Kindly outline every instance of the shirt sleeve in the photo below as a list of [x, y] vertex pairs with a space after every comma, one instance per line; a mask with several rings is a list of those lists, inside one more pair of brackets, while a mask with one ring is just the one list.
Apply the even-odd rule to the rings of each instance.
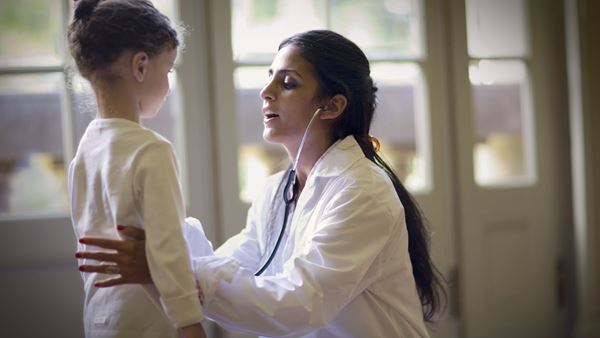
[[[74, 179], [75, 165], [77, 157], [75, 157], [70, 163], [68, 170], [67, 187], [69, 193], [70, 201], [71, 213], [70, 211], [71, 220], [76, 238], [80, 237], [76, 224], [76, 218], [78, 202], [76, 198], [76, 192], [74, 189]], [[77, 241], [77, 251], [83, 251], [85, 246]], [[81, 278], [85, 284], [86, 278], [86, 273], [80, 272]]]
[[205, 256], [213, 255], [214, 253], [212, 244], [205, 235], [203, 227], [201, 223], [198, 219], [191, 217], [186, 217], [184, 223], [184, 238], [187, 244], [187, 247], [191, 258]]
[[165, 142], [149, 144], [138, 157], [137, 169], [134, 184], [138, 199], [138, 207], [141, 213], [146, 236], [146, 255], [151, 276], [160, 296], [160, 301], [167, 316], [176, 327], [183, 327], [199, 322], [204, 318], [188, 252], [183, 234], [184, 214], [184, 206], [177, 168], [177, 163], [171, 145]]
[[327, 205], [310, 240], [286, 262], [282, 273], [274, 276], [255, 277], [252, 270], [245, 269], [235, 259], [227, 257], [204, 257], [195, 261], [196, 274], [205, 295], [205, 309], [207, 316], [227, 328], [244, 331], [252, 334], [270, 336], [300, 336], [325, 325], [339, 313], [341, 309], [380, 276], [382, 260], [377, 258], [401, 221], [392, 217], [389, 211], [363, 189], [350, 189], [337, 194]]

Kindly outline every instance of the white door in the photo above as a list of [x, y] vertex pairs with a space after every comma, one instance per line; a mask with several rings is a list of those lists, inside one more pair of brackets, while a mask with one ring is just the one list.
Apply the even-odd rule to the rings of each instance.
[[[564, 309], [564, 285], [561, 281], [564, 265], [559, 258], [564, 254], [566, 240], [560, 237], [571, 222], [570, 188], [568, 166], [568, 120], [565, 85], [562, 1], [524, 1], [455, 0], [447, 7], [451, 17], [451, 39], [454, 43], [452, 55], [454, 74], [451, 94], [456, 98], [453, 110], [456, 145], [459, 242], [461, 273], [461, 304], [464, 337], [566, 337], [566, 315]], [[491, 129], [489, 119], [495, 119]]]

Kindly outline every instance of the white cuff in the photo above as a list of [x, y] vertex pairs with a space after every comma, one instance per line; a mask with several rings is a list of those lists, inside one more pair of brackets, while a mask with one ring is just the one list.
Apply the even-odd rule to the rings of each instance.
[[198, 291], [193, 291], [193, 292], [180, 296], [167, 299], [163, 297], [159, 298], [167, 316], [177, 328], [183, 327], [198, 323], [204, 319], [203, 311], [199, 299]]
[[235, 259], [229, 257], [213, 256], [202, 257], [194, 258], [192, 264], [196, 279], [200, 285], [203, 295], [203, 304], [205, 308], [214, 298], [219, 282], [224, 281], [230, 283], [236, 272], [241, 268]]

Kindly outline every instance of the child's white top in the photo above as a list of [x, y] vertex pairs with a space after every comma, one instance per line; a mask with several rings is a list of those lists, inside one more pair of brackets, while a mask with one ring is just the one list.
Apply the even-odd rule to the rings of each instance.
[[[71, 210], [73, 226], [77, 237], [96, 236], [120, 238], [115, 225], [133, 225], [145, 229], [147, 259], [155, 287], [148, 285], [124, 285], [107, 288], [94, 288], [94, 282], [112, 276], [95, 273], [82, 273], [85, 293], [84, 320], [86, 337], [177, 337], [176, 327], [181, 327], [202, 321], [203, 315], [182, 229], [185, 213], [178, 173], [178, 167], [172, 146], [166, 139], [132, 121], [117, 118], [92, 120], [82, 138], [77, 153], [69, 168], [69, 190], [71, 198]], [[78, 250], [98, 250], [78, 243]], [[84, 261], [81, 264], [98, 264]]]

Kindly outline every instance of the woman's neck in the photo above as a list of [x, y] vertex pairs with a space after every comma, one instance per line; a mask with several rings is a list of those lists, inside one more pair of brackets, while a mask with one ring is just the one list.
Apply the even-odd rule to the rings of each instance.
[[[327, 137], [322, 137], [318, 135], [314, 135], [314, 137], [308, 137], [301, 152], [300, 157], [298, 160], [296, 171], [297, 178], [296, 179], [298, 186], [298, 194], [301, 192], [310, 173], [316, 163], [329, 148], [334, 143]], [[295, 159], [297, 154], [299, 143], [293, 148], [291, 152], [288, 146], [288, 152], [292, 159]]]

